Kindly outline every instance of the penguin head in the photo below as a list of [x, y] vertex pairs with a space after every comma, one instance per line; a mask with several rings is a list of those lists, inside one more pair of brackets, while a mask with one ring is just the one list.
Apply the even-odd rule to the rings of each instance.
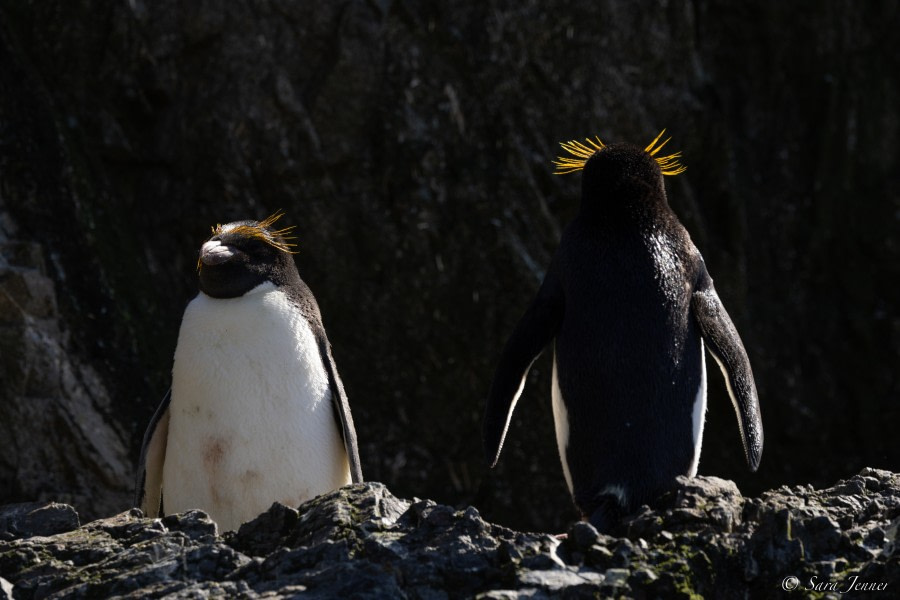
[[590, 216], [643, 215], [667, 205], [662, 175], [676, 175], [687, 169], [679, 163], [680, 152], [657, 158], [658, 152], [671, 138], [658, 143], [665, 131], [664, 130], [644, 149], [628, 144], [604, 144], [599, 138], [586, 140], [587, 144], [579, 142], [566, 142], [561, 144], [573, 157], [560, 157], [555, 163], [557, 167], [556, 175], [583, 170], [581, 212]]
[[290, 250], [296, 244], [290, 243], [291, 237], [287, 235], [294, 227], [276, 230], [272, 226], [283, 214], [279, 212], [262, 221], [244, 220], [216, 226], [212, 230], [212, 235], [201, 247], [198, 264], [200, 290], [205, 294], [214, 298], [233, 298], [242, 296], [262, 283], [270, 282], [280, 287], [300, 278]]
[[650, 155], [639, 148], [628, 144], [616, 144], [607, 146], [596, 152], [587, 160], [583, 170], [582, 181], [582, 208], [592, 212], [616, 212], [616, 209], [634, 209], [645, 203], [652, 203], [665, 198], [663, 179], [660, 168]]

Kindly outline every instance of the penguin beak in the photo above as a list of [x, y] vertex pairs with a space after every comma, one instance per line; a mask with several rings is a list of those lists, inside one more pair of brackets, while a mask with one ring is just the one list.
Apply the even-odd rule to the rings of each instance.
[[201, 249], [200, 256], [200, 260], [204, 265], [209, 266], [220, 264], [225, 262], [232, 258], [236, 253], [233, 247], [224, 244], [220, 241], [216, 240], [212, 240], [204, 243]]

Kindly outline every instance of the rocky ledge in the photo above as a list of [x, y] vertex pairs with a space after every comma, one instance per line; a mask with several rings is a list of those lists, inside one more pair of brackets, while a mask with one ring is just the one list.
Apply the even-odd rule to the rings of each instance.
[[200, 510], [149, 520], [135, 510], [80, 526], [74, 509], [60, 504], [9, 505], [0, 509], [0, 598], [199, 597], [274, 598], [295, 596], [331, 598], [513, 598], [622, 596], [629, 597], [769, 597], [787, 594], [849, 597], [875, 594], [891, 597], [900, 592], [900, 554], [897, 537], [900, 520], [900, 474], [868, 469], [823, 491], [807, 486], [778, 488], [755, 498], [743, 498], [734, 483], [709, 476], [680, 480], [676, 490], [624, 521], [615, 536], [601, 535], [587, 523], [575, 523], [565, 536], [518, 532], [484, 521], [474, 508], [458, 510], [429, 501], [397, 499], [379, 482], [349, 486], [306, 503], [297, 510], [278, 504], [236, 532], [218, 535], [215, 524]]

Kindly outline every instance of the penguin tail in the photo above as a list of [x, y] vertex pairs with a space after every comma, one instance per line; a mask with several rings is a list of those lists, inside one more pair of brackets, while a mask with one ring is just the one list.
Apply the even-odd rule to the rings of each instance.
[[619, 498], [613, 494], [602, 494], [595, 499], [594, 506], [590, 514], [584, 514], [587, 521], [594, 526], [597, 531], [604, 534], [610, 534], [620, 522], [625, 513], [624, 507], [621, 506]]

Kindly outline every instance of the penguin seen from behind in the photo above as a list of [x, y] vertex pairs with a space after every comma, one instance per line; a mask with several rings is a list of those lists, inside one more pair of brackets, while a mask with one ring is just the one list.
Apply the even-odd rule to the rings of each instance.
[[581, 515], [601, 531], [609, 531], [618, 519], [673, 487], [678, 475], [695, 476], [698, 467], [706, 406], [706, 348], [721, 367], [736, 414], [749, 469], [757, 470], [763, 446], [763, 432], [756, 388], [747, 354], [735, 328], [719, 298], [700, 253], [667, 202], [662, 176], [681, 174], [680, 153], [660, 156], [662, 132], [644, 149], [626, 144], [604, 145], [599, 139], [561, 144], [572, 155], [555, 160], [558, 175], [583, 170], [581, 204], [576, 218], [567, 226], [539, 291], [505, 345], [489, 392], [483, 426], [484, 449], [489, 466], [495, 466], [530, 366], [548, 343], [553, 346], [552, 403], [558, 449], [567, 486]]

